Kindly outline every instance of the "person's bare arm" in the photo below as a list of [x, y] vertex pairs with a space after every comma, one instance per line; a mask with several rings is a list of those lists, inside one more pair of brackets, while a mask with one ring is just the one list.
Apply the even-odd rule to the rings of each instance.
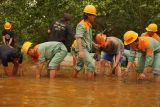
[[36, 72], [36, 79], [39, 79], [41, 77], [41, 73], [43, 69], [43, 67], [45, 63], [44, 61], [43, 63], [36, 65], [36, 69], [37, 67]]
[[13, 43], [13, 38], [10, 38], [8, 45], [11, 46], [12, 41]]
[[127, 76], [130, 68], [131, 68], [131, 67], [133, 63], [134, 62], [128, 62], [127, 66], [124, 72], [123, 71], [123, 76]]
[[116, 67], [119, 63], [119, 61], [121, 56], [121, 52], [118, 52], [118, 54], [116, 54], [115, 58], [114, 67]]
[[5, 36], [2, 36], [2, 40], [5, 45], [6, 45], [6, 43]]

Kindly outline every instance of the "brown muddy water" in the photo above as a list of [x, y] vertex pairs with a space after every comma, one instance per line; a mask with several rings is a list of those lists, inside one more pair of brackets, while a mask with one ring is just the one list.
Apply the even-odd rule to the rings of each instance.
[[[34, 72], [36, 68], [26, 65], [24, 67], [24, 71], [25, 76], [21, 78], [21, 77], [8, 78], [1, 75], [0, 78], [0, 107], [160, 107], [160, 86], [156, 84], [151, 81], [147, 81], [141, 82], [135, 80], [135, 73], [130, 74], [129, 78], [123, 79], [118, 79], [115, 77], [105, 77], [105, 79], [101, 80], [98, 74], [94, 81], [87, 81], [83, 73], [80, 74], [79, 78], [75, 79], [71, 78], [71, 74], [72, 68], [63, 66], [61, 71], [56, 79], [52, 80], [45, 77], [47, 71], [43, 72], [43, 76], [40, 80], [36, 80]], [[2, 73], [2, 66], [0, 69]]]

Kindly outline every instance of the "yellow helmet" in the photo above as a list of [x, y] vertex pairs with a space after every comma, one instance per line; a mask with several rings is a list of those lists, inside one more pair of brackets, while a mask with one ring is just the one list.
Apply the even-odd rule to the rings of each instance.
[[124, 45], [128, 45], [135, 41], [138, 37], [138, 34], [136, 32], [132, 31], [128, 31], [124, 34], [123, 38], [124, 40]]
[[158, 28], [157, 24], [153, 23], [151, 23], [151, 25], [150, 23], [146, 29], [147, 31], [156, 32], [157, 32]]
[[12, 25], [8, 22], [7, 22], [4, 24], [4, 28], [7, 30], [11, 29]]
[[32, 43], [28, 41], [26, 42], [22, 45], [21, 52], [25, 54], [27, 54], [28, 51], [32, 44]]
[[84, 9], [84, 11], [82, 12], [86, 13], [96, 15], [96, 8], [92, 5], [87, 5]]

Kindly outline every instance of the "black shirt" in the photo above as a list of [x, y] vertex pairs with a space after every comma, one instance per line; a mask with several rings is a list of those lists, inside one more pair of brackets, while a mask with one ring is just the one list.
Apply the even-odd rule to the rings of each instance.
[[8, 44], [10, 39], [13, 38], [13, 40], [11, 44], [11, 46], [14, 46], [14, 38], [15, 34], [13, 30], [3, 30], [2, 32], [2, 36], [5, 36], [6, 43]]
[[1, 45], [0, 48], [0, 58], [3, 65], [4, 66], [8, 66], [8, 62], [13, 62], [13, 59], [16, 58], [18, 59], [18, 63], [21, 64], [23, 59], [23, 55], [17, 50], [14, 48], [10, 48], [9, 46], [5, 45]]
[[65, 46], [67, 43], [68, 36], [73, 36], [73, 32], [71, 28], [69, 26], [62, 22], [58, 21], [56, 22], [50, 26], [49, 30], [51, 31], [49, 35], [49, 40], [47, 41], [55, 41], [62, 42]]

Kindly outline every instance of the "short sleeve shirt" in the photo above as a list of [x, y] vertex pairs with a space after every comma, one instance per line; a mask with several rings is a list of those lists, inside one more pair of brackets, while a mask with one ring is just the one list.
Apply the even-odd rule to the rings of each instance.
[[[92, 25], [91, 24], [86, 22], [83, 20], [77, 25], [76, 30], [76, 38], [81, 38], [82, 40], [82, 47], [85, 48], [87, 48], [90, 52], [92, 48]], [[78, 49], [78, 47], [75, 48]]]
[[118, 54], [118, 52], [122, 51], [120, 50], [124, 48], [123, 42], [119, 39], [115, 37], [107, 37], [107, 41], [110, 43], [104, 48], [102, 48], [103, 51], [109, 53], [107, 54], [113, 55]]
[[50, 26], [49, 30], [51, 30], [51, 32], [50, 32], [48, 41], [54, 41], [61, 42], [67, 46], [68, 41], [67, 41], [69, 36], [73, 36], [73, 32], [71, 28], [67, 25], [66, 24], [59, 21], [56, 21], [55, 23]]
[[9, 42], [10, 39], [13, 38], [13, 40], [11, 44], [11, 46], [14, 46], [14, 38], [15, 34], [13, 30], [3, 30], [2, 32], [2, 36], [6, 36], [5, 37], [6, 42]]

